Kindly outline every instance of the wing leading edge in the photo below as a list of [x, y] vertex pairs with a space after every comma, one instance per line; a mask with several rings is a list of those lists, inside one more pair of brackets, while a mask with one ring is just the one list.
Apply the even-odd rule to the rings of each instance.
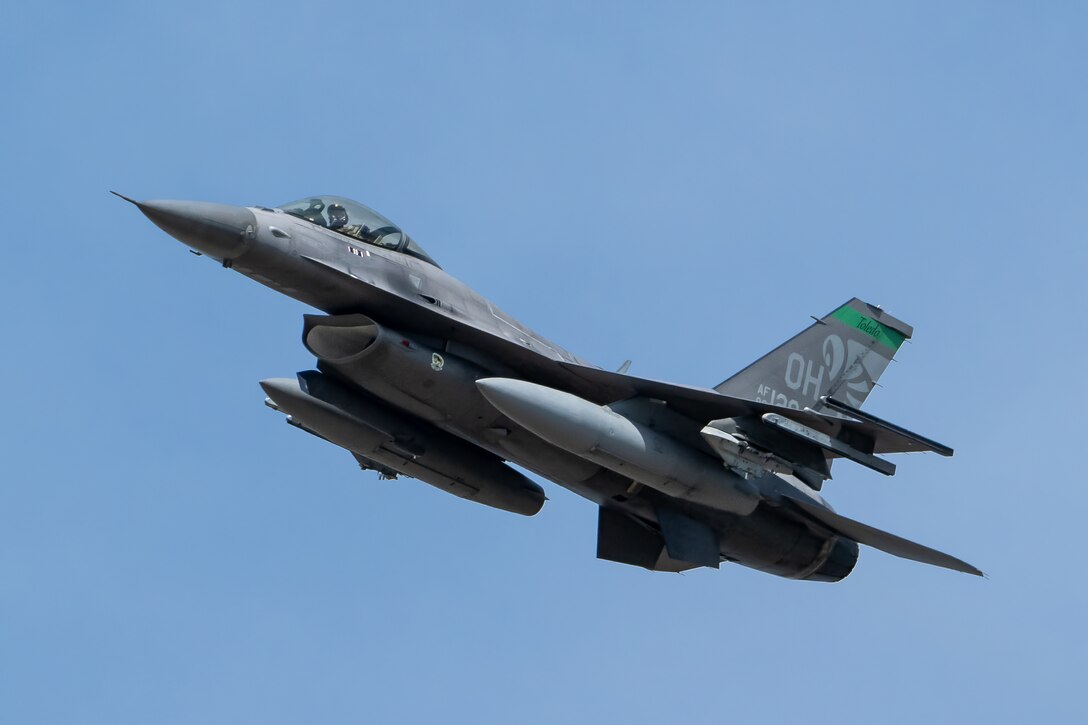
[[588, 382], [619, 396], [612, 400], [595, 402], [612, 403], [627, 398], [639, 396], [661, 400], [678, 412], [698, 421], [708, 421], [726, 418], [760, 416], [769, 413], [784, 416], [803, 425], [834, 437], [860, 436], [871, 441], [873, 454], [931, 451], [950, 456], [953, 449], [867, 414], [865, 420], [836, 417], [809, 410], [800, 410], [729, 396], [712, 389], [688, 386], [642, 378], [562, 361], [561, 366]]

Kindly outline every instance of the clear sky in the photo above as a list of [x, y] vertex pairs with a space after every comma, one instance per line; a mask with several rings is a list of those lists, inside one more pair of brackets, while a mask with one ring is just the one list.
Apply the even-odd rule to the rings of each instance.
[[[1084, 722], [1088, 592], [1085, 583], [1086, 233], [1088, 229], [1088, 10], [1083, 3], [567, 3], [216, 3], [10, 3], [0, 24], [0, 185], [4, 202], [0, 455], [0, 723], [345, 723]], [[191, 255], [107, 190], [138, 196], [271, 205], [318, 192], [358, 198], [404, 226], [445, 267], [534, 329], [601, 365], [690, 384], [713, 385], [854, 294], [880, 305], [917, 328], [867, 409], [955, 447], [956, 457], [902, 456], [895, 479], [841, 463], [824, 493], [841, 512], [960, 556], [990, 573], [986, 581], [864, 550], [853, 576], [836, 585], [787, 581], [737, 567], [667, 575], [595, 560], [595, 506], [549, 483], [547, 507], [532, 520], [473, 505], [413, 481], [380, 482], [341, 451], [289, 427], [263, 404], [257, 381], [313, 366], [299, 340], [304, 306]]]

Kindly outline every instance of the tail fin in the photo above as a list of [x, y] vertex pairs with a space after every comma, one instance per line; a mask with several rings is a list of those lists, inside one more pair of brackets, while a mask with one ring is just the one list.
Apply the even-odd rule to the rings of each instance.
[[[913, 328], [876, 307], [854, 298], [743, 370], [716, 386], [716, 390], [725, 394], [789, 408], [821, 410], [825, 396], [844, 401], [859, 408], [901, 344], [913, 334]], [[835, 415], [833, 411], [820, 411]]]

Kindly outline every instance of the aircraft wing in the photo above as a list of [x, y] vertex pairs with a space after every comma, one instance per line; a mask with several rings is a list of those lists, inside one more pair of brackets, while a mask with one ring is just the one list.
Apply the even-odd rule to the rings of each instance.
[[[952, 455], [952, 449], [833, 399], [826, 400], [828, 407], [843, 415], [849, 415], [854, 419], [822, 414], [814, 411], [793, 409], [730, 396], [710, 389], [658, 381], [571, 363], [562, 362], [562, 366], [583, 379], [613, 393], [621, 391], [628, 397], [640, 396], [662, 400], [675, 410], [700, 422], [727, 418], [772, 415], [781, 416], [833, 438], [860, 437], [872, 442], [872, 454], [933, 451], [946, 456]], [[601, 403], [615, 402], [622, 397], [609, 401], [594, 401]]]
[[373, 315], [377, 309], [384, 323], [403, 332], [425, 335], [462, 344], [484, 353], [522, 377], [574, 393], [599, 403], [617, 400], [629, 396], [627, 387], [620, 380], [618, 389], [599, 378], [588, 380], [563, 367], [561, 362], [523, 344], [481, 328], [452, 308], [438, 306], [417, 296], [403, 296], [361, 280], [346, 270], [324, 260], [303, 256], [303, 260], [312, 265], [313, 271], [321, 276], [327, 288], [336, 292], [331, 298], [337, 300], [337, 304], [320, 307], [324, 312], [334, 315], [357, 313]]
[[522, 376], [542, 384], [568, 391], [601, 405], [639, 396], [663, 400], [673, 409], [700, 422], [732, 418], [778, 415], [831, 439], [860, 438], [867, 449], [860, 455], [844, 455], [842, 450], [832, 450], [830, 455], [850, 458], [889, 475], [895, 469], [891, 463], [872, 460], [872, 454], [903, 452], [933, 451], [951, 456], [951, 449], [870, 416], [860, 419], [860, 412], [842, 403], [838, 409], [831, 400], [826, 407], [837, 411], [831, 415], [762, 403], [721, 393], [716, 390], [652, 380], [552, 358], [511, 340], [479, 328], [450, 311], [410, 300], [361, 281], [349, 273], [319, 260], [306, 259], [325, 274], [330, 288], [340, 289], [345, 303], [323, 310], [333, 315], [381, 309], [384, 317], [396, 328], [456, 341], [485, 352]]
[[[779, 412], [782, 408], [722, 394], [712, 389], [654, 380], [562, 361], [562, 366], [584, 380], [609, 391], [621, 391], [625, 397], [640, 396], [664, 401], [675, 410], [698, 420], [710, 420], [727, 417], [743, 416], [772, 411]], [[795, 410], [790, 412], [796, 415], [799, 422], [819, 424], [822, 417], [803, 411]], [[615, 402], [621, 398], [616, 398], [606, 402]]]

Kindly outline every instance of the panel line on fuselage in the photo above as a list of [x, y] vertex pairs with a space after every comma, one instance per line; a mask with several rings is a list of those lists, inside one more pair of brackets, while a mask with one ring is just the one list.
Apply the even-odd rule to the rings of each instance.
[[486, 300], [488, 310], [495, 319], [511, 328], [517, 333], [519, 341], [531, 349], [535, 348], [533, 343], [536, 343], [550, 351], [557, 357], [565, 359], [570, 359], [570, 355], [551, 346], [541, 339], [498, 314], [490, 302]]

